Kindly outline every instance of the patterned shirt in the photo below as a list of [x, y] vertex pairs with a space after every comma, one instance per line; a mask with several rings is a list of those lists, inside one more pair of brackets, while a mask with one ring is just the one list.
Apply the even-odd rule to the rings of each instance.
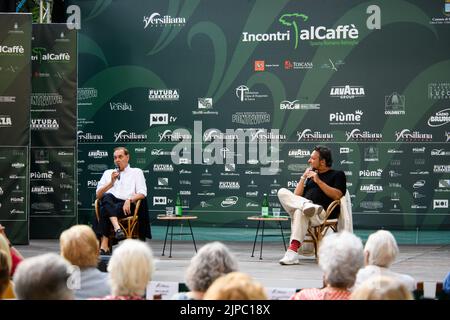
[[342, 290], [328, 287], [321, 289], [314, 288], [308, 289], [304, 289], [291, 296], [290, 300], [349, 300], [351, 292], [348, 290]]

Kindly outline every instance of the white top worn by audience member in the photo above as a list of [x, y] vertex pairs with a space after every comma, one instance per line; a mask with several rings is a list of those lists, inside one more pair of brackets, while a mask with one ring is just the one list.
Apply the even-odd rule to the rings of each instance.
[[75, 299], [80, 300], [89, 299], [89, 298], [106, 296], [111, 294], [111, 289], [109, 283], [109, 274], [92, 267], [93, 268], [87, 268], [81, 269], [80, 276], [80, 288], [78, 289], [75, 288], [74, 291]]
[[[135, 194], [143, 194], [145, 197], [147, 194], [147, 189], [144, 176], [142, 170], [138, 168], [132, 168], [128, 165], [124, 170], [120, 172], [120, 178], [116, 180], [113, 186], [107, 192], [113, 194], [117, 199], [125, 200]], [[108, 184], [111, 180], [111, 174], [116, 169], [109, 169], [104, 172], [97, 186], [97, 190]]]
[[381, 267], [374, 265], [369, 265], [359, 270], [355, 283], [355, 287], [359, 286], [362, 283], [366, 280], [374, 276], [385, 276], [393, 278], [398, 280], [407, 287], [407, 289], [411, 291], [415, 290], [415, 280], [411, 276], [404, 274], [394, 272], [387, 268]]
[[369, 236], [364, 248], [364, 257], [365, 267], [359, 270], [355, 284], [355, 288], [370, 277], [375, 276], [388, 276], [399, 280], [406, 286], [408, 290], [413, 291], [415, 288], [415, 281], [411, 276], [394, 272], [389, 269], [389, 268], [395, 261], [399, 251], [395, 238], [392, 233], [386, 230], [378, 230], [377, 232], [373, 233]]

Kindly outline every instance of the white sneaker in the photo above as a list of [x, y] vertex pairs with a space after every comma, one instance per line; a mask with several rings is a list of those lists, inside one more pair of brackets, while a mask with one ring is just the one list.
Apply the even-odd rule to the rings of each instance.
[[278, 262], [282, 265], [290, 265], [299, 264], [299, 255], [295, 252], [292, 250], [288, 249], [285, 254], [284, 257]]
[[322, 206], [311, 203], [305, 203], [303, 207], [303, 214], [308, 217], [311, 217], [322, 212], [323, 211], [323, 207]]

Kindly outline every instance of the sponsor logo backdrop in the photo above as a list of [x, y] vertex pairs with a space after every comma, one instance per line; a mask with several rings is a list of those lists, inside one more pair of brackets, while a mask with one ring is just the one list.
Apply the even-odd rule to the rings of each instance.
[[31, 39], [32, 19], [31, 14], [6, 14], [0, 13], [0, 223], [6, 227], [8, 236], [15, 244], [28, 244], [28, 236], [29, 174], [29, 159], [30, 102], [31, 84], [30, 78], [31, 70]]
[[[450, 136], [450, 42], [450, 19], [444, 9], [444, 1], [387, 1], [370, 4], [352, 0], [336, 1], [69, 1], [80, 6], [82, 14], [82, 28], [79, 35], [78, 141], [79, 211], [91, 216], [96, 184], [104, 169], [112, 167], [112, 148], [119, 145], [126, 145], [131, 152], [132, 165], [143, 168], [147, 180], [150, 214], [152, 218], [174, 204], [176, 192], [180, 192], [186, 212], [199, 215], [199, 224], [210, 226], [245, 226], [247, 215], [259, 213], [264, 193], [268, 193], [271, 206], [279, 206], [275, 192], [281, 187], [293, 188], [307, 165], [308, 153], [315, 144], [326, 144], [334, 150], [334, 168], [346, 171], [353, 207], [355, 228], [437, 229], [450, 226], [448, 203], [450, 188], [449, 146]], [[239, 144], [232, 144], [237, 129], [252, 130], [239, 150]], [[256, 146], [257, 150], [266, 150], [269, 155], [279, 153], [279, 157], [262, 158], [260, 153], [251, 151]], [[49, 126], [61, 125], [57, 116], [50, 116]], [[269, 175], [261, 175], [261, 167], [270, 167]], [[182, 155], [172, 162], [174, 151]]]

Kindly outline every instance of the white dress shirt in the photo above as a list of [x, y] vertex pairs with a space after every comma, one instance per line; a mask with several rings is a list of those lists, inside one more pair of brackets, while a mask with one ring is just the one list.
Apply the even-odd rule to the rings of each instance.
[[[110, 193], [120, 200], [125, 200], [131, 197], [136, 194], [143, 194], [146, 198], [147, 194], [147, 188], [145, 178], [142, 170], [138, 168], [132, 168], [128, 165], [123, 171], [120, 171], [120, 179], [116, 179], [114, 186], [105, 192]], [[116, 169], [107, 169], [103, 174], [97, 186], [97, 191], [104, 186], [111, 182], [111, 173]]]

